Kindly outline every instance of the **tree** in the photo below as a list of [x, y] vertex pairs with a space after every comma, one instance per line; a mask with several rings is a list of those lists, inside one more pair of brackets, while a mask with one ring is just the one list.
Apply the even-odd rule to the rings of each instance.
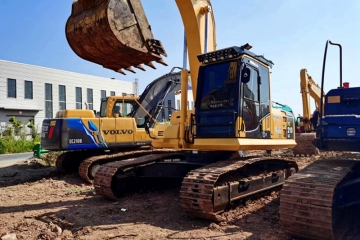
[[14, 130], [14, 132], [16, 136], [20, 135], [21, 131], [21, 130], [23, 127], [23, 123], [21, 121], [16, 119], [15, 116], [11, 116], [9, 120], [10, 124], [11, 123]]
[[34, 117], [33, 117], [29, 119], [29, 124], [26, 126], [31, 129], [31, 135], [33, 140], [35, 140], [38, 134], [37, 133], [34, 122]]

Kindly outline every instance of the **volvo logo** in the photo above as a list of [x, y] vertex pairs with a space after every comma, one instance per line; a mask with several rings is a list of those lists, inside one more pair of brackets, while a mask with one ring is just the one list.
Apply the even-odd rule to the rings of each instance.
[[109, 135], [125, 134], [133, 134], [134, 131], [131, 129], [124, 129], [120, 130], [103, 130], [103, 133], [106, 135], [111, 134]]

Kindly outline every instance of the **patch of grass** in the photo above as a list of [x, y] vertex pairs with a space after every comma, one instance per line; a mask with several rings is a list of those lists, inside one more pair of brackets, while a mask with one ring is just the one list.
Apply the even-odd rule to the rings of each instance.
[[[7, 124], [4, 130], [0, 132], [0, 154], [16, 153], [29, 152], [33, 152], [34, 142], [40, 142], [40, 136], [34, 124], [34, 118], [29, 119], [29, 124], [25, 125], [20, 121], [13, 116], [9, 120], [10, 124]], [[31, 139], [28, 135], [25, 126], [31, 129]]]
[[0, 139], [0, 154], [16, 153], [27, 152], [31, 152], [34, 146], [34, 144], [32, 140], [29, 140], [25, 138], [20, 138], [16, 139], [12, 136], [5, 136], [1, 138]]

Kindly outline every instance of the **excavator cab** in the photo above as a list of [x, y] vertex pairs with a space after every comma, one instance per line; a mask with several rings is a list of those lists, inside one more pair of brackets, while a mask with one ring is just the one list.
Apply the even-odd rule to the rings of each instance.
[[297, 128], [296, 132], [299, 133], [303, 133], [304, 131], [303, 121], [303, 117], [302, 116], [298, 116], [296, 120], [296, 130]]
[[153, 61], [167, 66], [160, 55], [167, 56], [166, 51], [159, 40], [154, 39], [150, 26], [148, 22], [140, 0], [125, 0], [121, 1], [115, 0], [75, 0], [72, 5], [72, 12], [66, 23], [66, 38], [73, 51], [80, 57], [84, 59], [101, 65], [106, 68], [125, 74], [124, 69], [134, 73], [133, 67], [146, 71], [142, 64], [155, 69]]
[[134, 107], [139, 103], [136, 102], [140, 99], [138, 97], [126, 96], [111, 96], [102, 99], [100, 109], [100, 117], [127, 117]]
[[[202, 65], [199, 70], [198, 86], [195, 113], [194, 117], [196, 124], [196, 132], [195, 136], [201, 138], [207, 138], [211, 137], [218, 138], [244, 137], [249, 138], [270, 138], [270, 128], [266, 129], [263, 122], [264, 119], [270, 116], [270, 88], [269, 69], [272, 67], [273, 63], [261, 56], [258, 56], [247, 50], [244, 46], [240, 47], [234, 47], [223, 49], [210, 53], [199, 55], [198, 58]], [[288, 127], [293, 127], [293, 117], [289, 118], [289, 122]], [[289, 135], [285, 134], [287, 138], [293, 138], [293, 132]], [[245, 132], [245, 136], [240, 134]]]

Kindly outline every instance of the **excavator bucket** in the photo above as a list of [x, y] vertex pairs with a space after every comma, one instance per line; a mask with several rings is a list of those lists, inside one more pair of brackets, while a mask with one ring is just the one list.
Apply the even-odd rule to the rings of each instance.
[[300, 156], [305, 155], [303, 156], [312, 155], [319, 155], [319, 150], [313, 143], [316, 137], [316, 133], [314, 132], [310, 133], [296, 133], [295, 140], [297, 144], [292, 150], [294, 155], [296, 156], [298, 155]]
[[159, 40], [154, 39], [150, 26], [148, 22], [140, 0], [75, 0], [72, 5], [72, 12], [66, 23], [66, 37], [69, 44], [73, 51], [79, 56], [84, 59], [101, 65], [106, 68], [125, 74], [123, 69], [134, 73], [133, 67], [146, 71], [141, 63], [155, 69], [155, 65], [151, 62], [154, 61], [167, 66], [160, 55], [167, 56], [166, 52]]

